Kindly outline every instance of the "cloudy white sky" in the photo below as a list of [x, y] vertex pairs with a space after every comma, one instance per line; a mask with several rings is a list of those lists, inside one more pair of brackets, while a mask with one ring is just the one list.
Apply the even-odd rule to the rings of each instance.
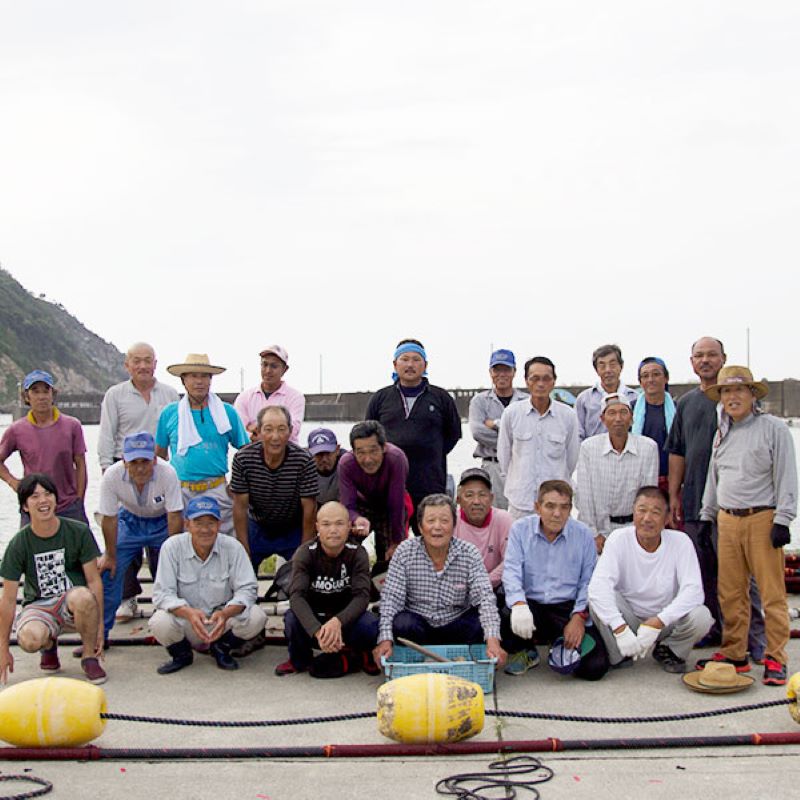
[[625, 377], [635, 381], [635, 364], [645, 354], [665, 357], [675, 380], [688, 379], [690, 342], [707, 332], [724, 339], [732, 362], [744, 362], [747, 326], [751, 331], [751, 364], [759, 377], [800, 377], [796, 336], [800, 202], [800, 6], [795, 2], [471, 2], [464, 0], [229, 2], [3, 2], [0, 10], [0, 263], [27, 287], [62, 303], [86, 325], [121, 348], [141, 337], [155, 343], [162, 367], [198, 350], [230, 369], [214, 386], [232, 391], [257, 380], [258, 351], [268, 343], [283, 342], [290, 354], [289, 382], [308, 392], [325, 391], [374, 389], [388, 382], [392, 349], [401, 336], [421, 337], [428, 348], [431, 380], [449, 387], [483, 385], [491, 345], [553, 357], [563, 383], [591, 381], [590, 350], [607, 340], [620, 343], [628, 361]]

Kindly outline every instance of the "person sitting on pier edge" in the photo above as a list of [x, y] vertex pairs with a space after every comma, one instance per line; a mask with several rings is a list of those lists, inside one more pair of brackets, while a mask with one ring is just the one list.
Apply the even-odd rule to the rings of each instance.
[[159, 674], [170, 674], [190, 665], [193, 660], [192, 647], [207, 647], [220, 669], [235, 670], [239, 666], [230, 651], [240, 648], [265, 630], [266, 614], [256, 604], [258, 582], [242, 545], [233, 537], [220, 535], [221, 511], [215, 498], [201, 496], [190, 500], [185, 512], [187, 532], [169, 537], [162, 547], [153, 592], [153, 604], [156, 609], [149, 621], [150, 632], [166, 648], [173, 659], [158, 668]]
[[339, 465], [339, 482], [340, 500], [348, 511], [354, 536], [362, 539], [374, 530], [376, 557], [381, 563], [392, 556], [398, 544], [407, 537], [408, 519], [413, 510], [411, 500], [405, 488], [409, 469], [409, 462], [404, 452], [397, 446], [387, 442], [385, 431], [380, 422], [368, 420], [353, 426], [349, 435], [352, 452], [344, 454]]
[[634, 502], [632, 526], [617, 529], [608, 537], [589, 584], [589, 602], [592, 618], [606, 645], [611, 665], [615, 666], [628, 659], [644, 659], [652, 649], [653, 657], [666, 672], [682, 674], [686, 671], [686, 661], [693, 646], [711, 627], [713, 618], [703, 602], [703, 590], [698, 561], [691, 541], [684, 533], [664, 528], [669, 515], [669, 499], [667, 494], [656, 486], [645, 486], [638, 491]]
[[[422, 343], [414, 339], [402, 339], [397, 345], [393, 359], [393, 384], [379, 390], [370, 398], [365, 419], [380, 421], [384, 428], [387, 440], [401, 448], [407, 456], [410, 467], [406, 487], [415, 508], [424, 497], [432, 493], [447, 492], [447, 471], [446, 458], [462, 436], [461, 419], [455, 403], [447, 390], [429, 383], [427, 377], [427, 355]], [[418, 515], [412, 513], [411, 526], [417, 534]]]
[[462, 474], [458, 485], [457, 498], [459, 509], [458, 517], [454, 531], [455, 537], [474, 544], [481, 553], [493, 590], [502, 594], [502, 580], [504, 556], [513, 519], [508, 511], [493, 507], [494, 497], [492, 490], [492, 478], [486, 470], [477, 467], [465, 470]]
[[480, 552], [473, 544], [453, 537], [456, 515], [456, 507], [446, 494], [434, 494], [422, 499], [417, 511], [421, 536], [408, 539], [399, 545], [390, 563], [381, 601], [379, 640], [374, 652], [375, 661], [379, 664], [382, 656], [391, 658], [393, 641], [401, 636], [420, 644], [477, 644], [486, 641], [487, 656], [497, 658], [499, 665], [505, 663], [505, 653], [500, 644], [500, 623], [496, 601]]
[[[348, 540], [350, 525], [347, 509], [338, 502], [331, 501], [322, 506], [317, 514], [315, 539], [300, 546], [294, 555], [290, 596], [290, 609], [283, 618], [290, 658], [276, 667], [275, 674], [281, 676], [310, 670], [314, 677], [334, 677], [363, 668], [370, 674], [380, 674], [370, 654], [377, 641], [378, 618], [367, 609], [370, 593], [370, 571], [367, 553], [359, 543]], [[313, 648], [322, 650], [323, 657], [314, 659]]]
[[572, 674], [585, 680], [598, 680], [606, 674], [609, 666], [607, 653], [602, 639], [593, 627], [588, 614], [588, 586], [597, 558], [593, 532], [586, 525], [571, 518], [573, 492], [569, 482], [549, 479], [540, 485], [533, 515], [517, 520], [512, 526], [505, 554], [503, 582], [507, 607], [501, 611], [502, 644], [509, 654], [505, 673], [518, 677], [539, 664], [539, 657], [536, 644], [550, 643], [562, 636], [566, 649], [587, 651]]
[[146, 547], [151, 573], [156, 574], [160, 549], [167, 537], [183, 532], [183, 500], [180, 483], [174, 468], [167, 462], [156, 457], [154, 437], [150, 433], [143, 431], [125, 437], [123, 447], [123, 460], [115, 463], [105, 471], [101, 480], [99, 510], [102, 517], [101, 525], [106, 549], [97, 564], [103, 580], [104, 594], [104, 624], [106, 640], [114, 623], [116, 611], [122, 599], [123, 585], [127, 578], [127, 569]]
[[243, 448], [233, 456], [231, 487], [234, 499], [234, 520], [238, 540], [245, 543], [254, 570], [257, 574], [260, 563], [274, 553], [290, 561], [301, 542], [308, 541], [314, 537], [318, 486], [317, 472], [313, 458], [306, 450], [289, 441], [292, 428], [290, 411], [282, 406], [268, 406], [260, 410], [257, 419], [259, 439]]
[[314, 459], [316, 466], [319, 490], [317, 496], [317, 502], [320, 507], [329, 501], [339, 501], [339, 477], [338, 466], [345, 452], [341, 447], [334, 432], [327, 428], [316, 428], [308, 434], [308, 450]]
[[224, 534], [233, 535], [232, 503], [226, 482], [229, 446], [237, 450], [250, 442], [239, 415], [231, 405], [222, 401], [210, 388], [213, 376], [224, 372], [225, 368], [211, 365], [207, 354], [188, 354], [184, 363], [169, 366], [166, 371], [182, 380], [186, 393], [180, 401], [166, 406], [160, 415], [155, 438], [158, 456], [171, 462], [181, 481], [184, 505], [196, 496], [211, 496], [216, 499], [222, 516], [220, 530]]
[[24, 574], [23, 607], [17, 618], [16, 628], [18, 644], [25, 652], [41, 651], [40, 670], [56, 673], [60, 668], [56, 638], [64, 631], [77, 631], [80, 635], [86, 656], [81, 661], [82, 670], [89, 681], [96, 684], [104, 683], [107, 675], [99, 662], [103, 645], [103, 587], [96, 563], [99, 552], [90, 528], [82, 522], [56, 516], [58, 493], [56, 485], [46, 474], [33, 473], [20, 480], [17, 490], [20, 511], [29, 515], [31, 521], [18, 532], [7, 545], [0, 570], [4, 582], [0, 606], [0, 683], [5, 684], [15, 665], [9, 646], [20, 578]]
[[261, 383], [240, 393], [234, 401], [234, 405], [253, 441], [258, 440], [259, 434], [257, 419], [259, 411], [268, 406], [280, 405], [288, 409], [292, 419], [292, 429], [289, 440], [295, 444], [299, 444], [299, 438], [305, 410], [305, 398], [303, 394], [286, 383], [283, 378], [289, 367], [289, 358], [287, 350], [282, 345], [270, 345], [260, 352]]

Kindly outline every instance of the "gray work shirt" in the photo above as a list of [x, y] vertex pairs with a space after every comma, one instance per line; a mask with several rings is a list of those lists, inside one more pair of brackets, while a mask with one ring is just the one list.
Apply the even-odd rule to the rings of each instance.
[[796, 517], [798, 486], [794, 445], [788, 426], [781, 420], [769, 414], [751, 414], [740, 422], [732, 423], [729, 431], [712, 453], [700, 517], [704, 520], [715, 520], [719, 509], [740, 509], [766, 506], [776, 508], [774, 523], [788, 525]]
[[[473, 454], [475, 458], [497, 458], [498, 430], [489, 428], [484, 424], [486, 420], [493, 419], [499, 426], [500, 419], [506, 407], [499, 399], [494, 388], [474, 395], [469, 404], [469, 424], [471, 433], [476, 442], [476, 448]], [[528, 399], [528, 394], [518, 389], [514, 389], [509, 405], [517, 401]]]
[[257, 580], [249, 559], [242, 545], [234, 537], [218, 535], [208, 557], [203, 561], [193, 548], [190, 532], [186, 532], [168, 538], [160, 550], [157, 573], [153, 588], [153, 606], [168, 612], [184, 605], [200, 609], [209, 615], [215, 610], [230, 605], [241, 605], [247, 609], [255, 604], [257, 597]]

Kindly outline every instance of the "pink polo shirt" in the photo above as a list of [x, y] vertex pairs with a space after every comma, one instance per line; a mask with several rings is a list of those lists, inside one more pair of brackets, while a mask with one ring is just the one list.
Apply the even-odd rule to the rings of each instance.
[[256, 423], [258, 412], [264, 407], [274, 405], [283, 405], [289, 410], [292, 420], [292, 432], [290, 441], [300, 445], [299, 436], [302, 422], [304, 418], [305, 402], [304, 394], [282, 382], [279, 388], [272, 393], [269, 398], [265, 396], [260, 384], [240, 393], [234, 402], [234, 407], [239, 414], [245, 426], [249, 432]]
[[498, 508], [492, 508], [483, 527], [477, 527], [469, 524], [460, 508], [458, 518], [454, 531], [454, 536], [474, 544], [480, 552], [489, 575], [492, 587], [495, 590], [502, 582], [503, 562], [510, 528], [514, 520], [509, 512]]

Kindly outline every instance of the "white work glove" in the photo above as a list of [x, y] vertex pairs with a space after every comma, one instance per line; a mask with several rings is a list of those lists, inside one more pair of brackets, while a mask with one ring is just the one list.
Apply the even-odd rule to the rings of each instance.
[[627, 625], [624, 629], [618, 633], [614, 633], [614, 635], [619, 652], [624, 657], [638, 657], [640, 650], [640, 644], [635, 633]]
[[512, 606], [511, 611], [511, 627], [514, 634], [523, 639], [528, 640], [533, 639], [533, 634], [536, 629], [532, 613], [527, 603]]
[[639, 652], [638, 656], [634, 656], [634, 660], [639, 659], [644, 659], [655, 645], [661, 631], [658, 629], [645, 624], [641, 624], [638, 629], [636, 637], [639, 644]]

